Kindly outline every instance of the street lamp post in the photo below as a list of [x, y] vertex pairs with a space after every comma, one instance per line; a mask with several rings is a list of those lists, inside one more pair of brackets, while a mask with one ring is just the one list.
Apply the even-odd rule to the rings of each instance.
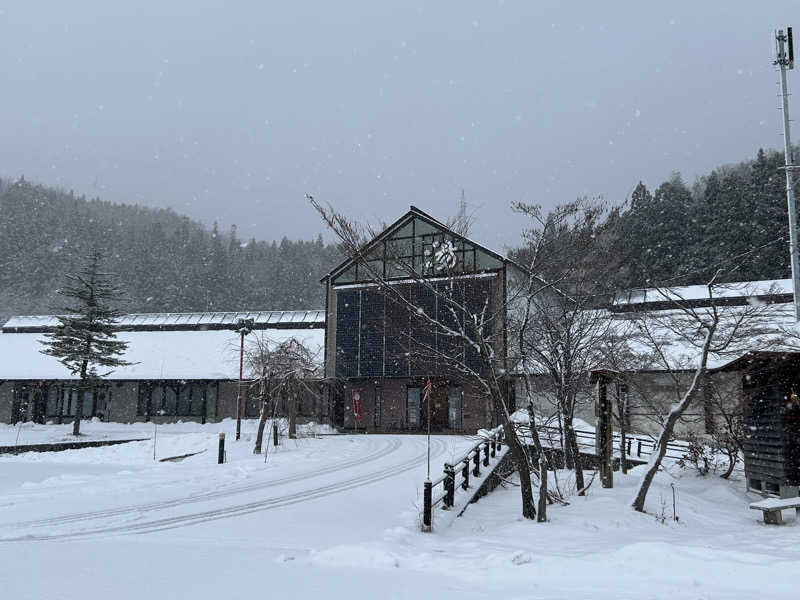
[[237, 411], [236, 434], [236, 440], [240, 440], [241, 430], [242, 396], [243, 370], [243, 360], [244, 338], [247, 334], [251, 332], [255, 322], [251, 319], [239, 319], [237, 322], [237, 331], [240, 335], [240, 354], [239, 377], [237, 396]]

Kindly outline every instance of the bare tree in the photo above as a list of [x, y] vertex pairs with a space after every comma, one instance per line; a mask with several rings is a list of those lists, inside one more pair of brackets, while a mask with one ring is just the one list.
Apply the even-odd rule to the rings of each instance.
[[[685, 298], [674, 290], [659, 289], [658, 293], [671, 305], [673, 309], [634, 314], [631, 320], [638, 334], [633, 344], [641, 354], [648, 355], [653, 365], [658, 367], [671, 378], [675, 402], [664, 409], [662, 425], [652, 453], [642, 475], [632, 506], [636, 511], [643, 512], [647, 493], [667, 451], [667, 445], [673, 437], [676, 424], [701, 392], [707, 378], [710, 357], [735, 356], [742, 353], [746, 345], [751, 343], [766, 331], [760, 320], [767, 306], [759, 302], [736, 307], [728, 305], [718, 295], [725, 285], [714, 283], [721, 273], [719, 271], [706, 285], [703, 306], [697, 307], [695, 298]], [[691, 379], [687, 387], [685, 377], [686, 368], [691, 368]]]
[[246, 358], [249, 372], [254, 383], [258, 387], [261, 404], [258, 429], [253, 452], [257, 454], [261, 453], [264, 430], [267, 420], [282, 414], [288, 417], [289, 433], [290, 439], [296, 437], [297, 402], [303, 395], [316, 393], [315, 383], [319, 373], [317, 358], [304, 344], [294, 338], [277, 342], [262, 334], [250, 336], [246, 350]]
[[[611, 333], [611, 322], [606, 311], [601, 309], [614, 283], [609, 275], [616, 269], [615, 237], [609, 224], [616, 211], [609, 213], [601, 202], [582, 199], [562, 205], [545, 215], [537, 205], [515, 204], [516, 210], [530, 218], [533, 226], [525, 233], [528, 244], [521, 254], [528, 256], [529, 271], [545, 276], [550, 285], [529, 287], [524, 318], [518, 341], [519, 351], [525, 363], [526, 372], [539, 374], [536, 380], [544, 383], [544, 393], [552, 397], [562, 426], [566, 467], [574, 469], [578, 494], [583, 495], [585, 486], [577, 437], [573, 424], [576, 408], [581, 398], [588, 396], [589, 373], [603, 361], [602, 344]], [[525, 381], [530, 399], [533, 378], [527, 375]]]
[[[390, 264], [393, 273], [402, 275], [401, 279], [436, 300], [440, 314], [432, 313], [417, 305], [411, 297], [384, 272], [374, 266], [373, 248], [364, 243], [379, 233], [346, 218], [328, 205], [323, 205], [312, 197], [307, 197], [328, 227], [338, 237], [340, 249], [345, 256], [356, 261], [372, 288], [385, 296], [387, 302], [404, 308], [418, 325], [411, 330], [427, 333], [413, 339], [415, 359], [438, 365], [441, 372], [462, 374], [477, 384], [487, 395], [494, 413], [499, 416], [510, 452], [519, 470], [523, 517], [529, 519], [536, 517], [531, 484], [531, 461], [517, 434], [506, 399], [508, 368], [502, 323], [509, 309], [510, 298], [517, 298], [526, 278], [523, 268], [510, 284], [507, 295], [501, 301], [491, 302], [487, 300], [477, 307], [466, 300], [464, 273], [455, 274], [450, 263], [447, 242], [432, 249], [420, 265], [405, 259], [403, 252], [386, 245], [381, 249], [382, 264]], [[467, 355], [478, 356], [477, 364], [467, 359]], [[431, 343], [433, 337], [440, 342]]]
[[715, 385], [712, 381], [708, 381], [704, 392], [706, 408], [713, 420], [709, 433], [715, 449], [724, 454], [727, 459], [727, 467], [720, 477], [726, 479], [730, 477], [743, 455], [744, 449], [743, 445], [745, 437], [743, 415], [743, 402], [738, 389], [732, 391], [729, 386], [721, 385]]

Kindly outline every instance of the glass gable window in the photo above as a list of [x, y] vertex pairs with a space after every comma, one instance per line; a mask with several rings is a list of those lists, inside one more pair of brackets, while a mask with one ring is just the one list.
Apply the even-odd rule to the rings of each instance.
[[365, 256], [355, 260], [332, 278], [332, 286], [373, 281], [377, 278], [399, 279], [420, 276], [443, 276], [475, 273], [503, 269], [503, 260], [496, 255], [457, 235], [442, 226], [431, 223], [420, 217], [412, 216], [384, 238], [369, 246]]

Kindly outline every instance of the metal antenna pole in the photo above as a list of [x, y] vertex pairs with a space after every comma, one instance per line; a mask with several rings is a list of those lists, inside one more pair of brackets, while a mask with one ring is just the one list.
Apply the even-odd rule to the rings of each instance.
[[[793, 156], [791, 144], [787, 81], [787, 69], [793, 68], [793, 60], [790, 37], [785, 34], [783, 30], [778, 30], [776, 37], [777, 43], [777, 58], [775, 62], [780, 68], [781, 78], [782, 111], [783, 117], [785, 160], [786, 188], [789, 224], [791, 267], [796, 320], [800, 322], [800, 255], [798, 251], [797, 226], [797, 214], [796, 203], [793, 190]], [[790, 52], [787, 57], [786, 44], [788, 40], [790, 45]]]

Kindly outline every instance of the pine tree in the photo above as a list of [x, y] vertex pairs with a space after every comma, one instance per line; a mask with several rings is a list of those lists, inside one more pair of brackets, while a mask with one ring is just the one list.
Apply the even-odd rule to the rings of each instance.
[[48, 347], [40, 352], [57, 358], [72, 374], [80, 376], [75, 416], [73, 423], [73, 435], [79, 435], [85, 392], [95, 381], [103, 376], [97, 372], [97, 367], [117, 367], [132, 364], [120, 358], [129, 343], [116, 340], [114, 329], [115, 321], [124, 314], [115, 306], [123, 299], [123, 294], [113, 275], [101, 271], [103, 256], [99, 249], [92, 248], [87, 263], [77, 275], [67, 275], [68, 283], [57, 292], [68, 300], [68, 304], [61, 309], [64, 314], [58, 317], [59, 324], [52, 333], [45, 335], [48, 339], [40, 342]]

